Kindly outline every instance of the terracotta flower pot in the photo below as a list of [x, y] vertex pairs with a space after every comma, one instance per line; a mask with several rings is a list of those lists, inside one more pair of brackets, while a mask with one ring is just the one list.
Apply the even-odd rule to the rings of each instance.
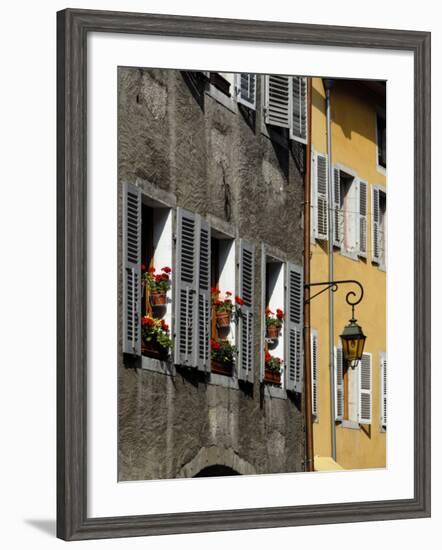
[[280, 328], [275, 325], [271, 324], [269, 325], [267, 325], [267, 336], [270, 338], [278, 338], [280, 335]]
[[162, 306], [166, 304], [166, 293], [164, 292], [152, 292], [150, 296], [152, 305], [155, 306]]
[[228, 376], [232, 376], [233, 370], [233, 364], [231, 363], [226, 363], [219, 361], [213, 360], [212, 358], [211, 365], [211, 372], [215, 374], [220, 374]]
[[224, 328], [229, 326], [230, 324], [230, 317], [231, 319], [230, 313], [226, 312], [217, 312], [216, 315], [216, 321], [219, 328]]
[[264, 378], [264, 382], [269, 384], [281, 386], [281, 372], [272, 371], [266, 367], [265, 370]]

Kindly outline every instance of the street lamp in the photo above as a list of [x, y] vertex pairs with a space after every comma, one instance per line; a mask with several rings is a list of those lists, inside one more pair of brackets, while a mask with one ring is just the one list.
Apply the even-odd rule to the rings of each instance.
[[349, 324], [345, 326], [344, 330], [340, 336], [342, 343], [342, 347], [345, 360], [349, 362], [351, 365], [355, 365], [357, 361], [361, 360], [363, 353], [366, 338], [360, 325], [359, 326], [354, 316], [350, 319]]

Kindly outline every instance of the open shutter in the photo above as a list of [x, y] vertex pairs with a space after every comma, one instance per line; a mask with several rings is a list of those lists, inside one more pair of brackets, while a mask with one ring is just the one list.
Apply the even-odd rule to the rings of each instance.
[[366, 182], [360, 180], [358, 187], [358, 198], [359, 214], [358, 237], [358, 255], [362, 257], [367, 257], [367, 223], [368, 201], [368, 187]]
[[334, 168], [333, 175], [334, 176], [333, 183], [333, 225], [334, 223], [333, 232], [333, 244], [337, 247], [341, 247], [342, 242], [343, 238], [343, 212], [341, 206], [341, 172], [339, 168]]
[[387, 359], [385, 353], [381, 353], [380, 356], [381, 383], [381, 426], [386, 429], [387, 426]]
[[311, 332], [311, 367], [312, 389], [312, 414], [318, 419], [318, 340], [317, 331], [313, 330]]
[[254, 245], [241, 239], [239, 245], [239, 295], [244, 301], [244, 305], [241, 306], [241, 314], [239, 318], [238, 329], [239, 332], [237, 340], [238, 344], [238, 378], [249, 382], [253, 382], [254, 372], [254, 324], [253, 320], [254, 304], [254, 266], [255, 262]]
[[175, 282], [175, 333], [174, 354], [175, 364], [191, 367], [196, 367], [196, 305], [197, 283], [198, 237], [197, 221], [194, 214], [178, 207], [177, 212], [177, 232]]
[[318, 228], [317, 203], [318, 205], [317, 196], [317, 186], [316, 167], [317, 163], [315, 154], [312, 148], [311, 155], [311, 198], [310, 196], [311, 204], [311, 209], [310, 207], [311, 215], [311, 235], [313, 239], [318, 239]]
[[197, 363], [200, 370], [206, 371], [210, 370], [210, 313], [211, 307], [210, 284], [210, 227], [207, 221], [198, 216], [197, 223], [199, 233], [198, 268], [198, 309], [197, 322], [198, 328]]
[[371, 358], [371, 354], [364, 353], [358, 367], [359, 369], [359, 409], [358, 420], [360, 424], [371, 424], [372, 418], [372, 379]]
[[271, 125], [287, 128], [291, 127], [291, 106], [292, 100], [291, 77], [278, 75], [265, 75], [265, 123]]
[[123, 352], [135, 355], [141, 355], [141, 207], [141, 191], [134, 185], [128, 183], [124, 185], [123, 208]]
[[286, 313], [285, 328], [286, 332], [285, 339], [286, 344], [285, 363], [285, 376], [286, 374], [285, 386], [288, 391], [302, 392], [303, 384], [303, 347], [302, 343], [303, 339], [303, 271], [302, 267], [289, 263], [287, 265], [286, 290]]
[[237, 101], [247, 107], [252, 109], [256, 109], [256, 74], [244, 73], [237, 73], [235, 76], [235, 86], [237, 97]]
[[308, 136], [307, 119], [307, 81], [306, 77], [292, 76], [292, 123], [290, 127], [290, 137], [299, 142], [306, 144]]
[[328, 177], [327, 156], [317, 153], [316, 156], [316, 168], [315, 172], [316, 186], [316, 216], [317, 238], [321, 240], [328, 240]]
[[334, 370], [335, 384], [335, 420], [342, 420], [344, 413], [344, 370], [343, 351], [341, 347], [335, 347], [335, 352], [334, 356], [335, 360]]
[[373, 186], [372, 189], [372, 258], [373, 262], [380, 263], [379, 237], [380, 210], [379, 203], [379, 189]]

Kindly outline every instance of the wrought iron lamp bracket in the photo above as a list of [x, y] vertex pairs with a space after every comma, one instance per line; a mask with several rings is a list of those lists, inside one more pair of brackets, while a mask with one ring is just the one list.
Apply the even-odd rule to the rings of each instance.
[[312, 296], [305, 300], [305, 304], [310, 303], [313, 299], [329, 289], [333, 292], [337, 292], [339, 285], [348, 284], [352, 284], [356, 285], [359, 289], [359, 298], [355, 291], [351, 290], [346, 294], [346, 303], [352, 307], [352, 320], [354, 320], [354, 310], [355, 306], [359, 304], [362, 300], [364, 295], [364, 290], [362, 285], [359, 281], [353, 280], [339, 280], [337, 281], [331, 281], [310, 283], [304, 285], [304, 288], [308, 288], [320, 286], [326, 287], [321, 290]]

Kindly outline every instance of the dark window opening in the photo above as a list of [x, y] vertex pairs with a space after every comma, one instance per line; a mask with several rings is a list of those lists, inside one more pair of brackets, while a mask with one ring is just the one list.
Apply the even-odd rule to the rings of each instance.
[[378, 113], [377, 118], [377, 136], [378, 158], [378, 164], [383, 167], [386, 168], [387, 159], [386, 158], [386, 117]]

